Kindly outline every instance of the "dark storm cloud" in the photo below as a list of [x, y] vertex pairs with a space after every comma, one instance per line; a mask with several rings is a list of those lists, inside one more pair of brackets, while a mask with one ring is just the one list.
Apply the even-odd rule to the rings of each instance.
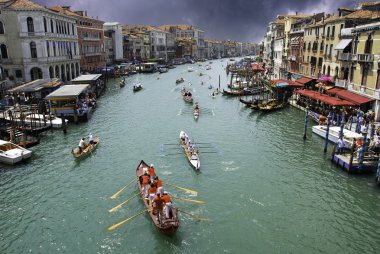
[[296, 10], [299, 13], [316, 13], [320, 12], [333, 13], [337, 13], [337, 7], [355, 7], [358, 1], [352, 0], [291, 0], [287, 1], [265, 0], [102, 0], [34, 0], [44, 6], [63, 5], [69, 5], [75, 10], [87, 10], [89, 16], [97, 17], [104, 21], [117, 21], [123, 24], [149, 24], [153, 25], [170, 24], [189, 24], [197, 26], [206, 32], [206, 37], [212, 39], [228, 39], [242, 41], [258, 41], [262, 40], [269, 22], [274, 19], [279, 14], [295, 14]]

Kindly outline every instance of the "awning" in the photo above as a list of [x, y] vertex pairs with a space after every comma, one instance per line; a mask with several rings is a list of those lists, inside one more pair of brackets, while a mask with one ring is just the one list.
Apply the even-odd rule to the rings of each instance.
[[303, 84], [305, 84], [311, 82], [313, 79], [305, 77], [301, 77], [301, 78], [296, 80], [296, 82]]
[[344, 50], [349, 44], [352, 40], [353, 39], [342, 39], [337, 45], [335, 48], [335, 50]]
[[340, 99], [336, 97], [331, 97], [327, 95], [319, 93], [319, 92], [311, 90], [305, 90], [298, 90], [295, 92], [301, 95], [312, 99], [318, 101], [328, 104], [332, 106], [354, 106], [355, 104], [349, 101]]
[[271, 80], [270, 82], [271, 86], [282, 87], [291, 86], [289, 87], [297, 88], [304, 87], [304, 85], [291, 80], [277, 79], [279, 80]]
[[63, 86], [60, 88], [49, 94], [49, 95], [45, 97], [50, 100], [54, 99], [70, 97], [76, 97], [80, 95], [80, 93], [84, 92], [89, 86], [88, 84], [84, 84], [82, 85], [67, 85]]
[[368, 103], [374, 101], [374, 99], [363, 96], [360, 95], [346, 90], [342, 90], [337, 92], [336, 91], [336, 96], [338, 96], [340, 98], [344, 99], [353, 103], [356, 105], [359, 105]]
[[339, 92], [343, 90], [343, 89], [336, 87], [333, 88], [326, 91], [327, 94], [335, 95]]

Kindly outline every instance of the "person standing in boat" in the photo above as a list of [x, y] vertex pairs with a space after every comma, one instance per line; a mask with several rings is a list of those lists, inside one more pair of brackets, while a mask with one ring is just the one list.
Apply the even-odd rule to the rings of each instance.
[[157, 215], [157, 219], [161, 225], [162, 223], [162, 214], [164, 206], [165, 200], [162, 198], [160, 193], [158, 191], [157, 194], [155, 198], [153, 199], [153, 203], [154, 211], [155, 211]]
[[172, 200], [170, 196], [168, 195], [167, 191], [164, 191], [162, 198], [164, 199], [165, 203], [165, 215], [166, 219], [170, 219], [171, 218], [170, 214], [171, 215], [172, 204]]
[[80, 154], [81, 153], [82, 153], [86, 146], [85, 139], [86, 138], [82, 138], [79, 143], [78, 146]]
[[148, 191], [149, 189], [149, 182], [150, 176], [149, 178], [148, 172], [146, 168], [144, 168], [144, 173], [141, 177], [140, 175], [140, 182], [141, 186], [143, 186], [142, 190], [146, 191], [145, 192], [145, 196], [148, 197], [149, 193]]
[[157, 186], [152, 182], [148, 188], [149, 188], [149, 199], [151, 205], [152, 203], [152, 202], [156, 195], [157, 190]]
[[154, 178], [156, 175], [155, 171], [154, 166], [152, 163], [148, 169], [148, 173], [150, 176], [150, 181], [153, 182], [154, 180]]

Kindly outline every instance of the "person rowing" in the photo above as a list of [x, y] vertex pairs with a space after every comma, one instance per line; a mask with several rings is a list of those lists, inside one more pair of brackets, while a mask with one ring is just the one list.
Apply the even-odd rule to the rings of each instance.
[[162, 223], [162, 212], [164, 207], [165, 201], [161, 196], [161, 195], [158, 191], [154, 199], [153, 200], [153, 206], [154, 210], [153, 213], [155, 214], [156, 212], [157, 216], [157, 219], [161, 225]]
[[173, 216], [169, 216], [171, 215], [172, 204], [172, 200], [170, 196], [168, 195], [167, 191], [164, 191], [163, 194], [162, 199], [164, 200], [165, 204], [165, 215], [166, 219], [169, 219]]
[[82, 138], [79, 143], [78, 145], [79, 151], [79, 153], [82, 153], [86, 147], [87, 145], [85, 142], [85, 138]]

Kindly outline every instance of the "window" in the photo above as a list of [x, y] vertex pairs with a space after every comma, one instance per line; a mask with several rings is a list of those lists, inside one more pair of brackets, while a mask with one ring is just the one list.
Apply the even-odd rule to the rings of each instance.
[[374, 88], [379, 89], [380, 89], [380, 71], [378, 68], [377, 72], [376, 87]]
[[324, 42], [323, 39], [320, 45], [320, 51], [323, 51], [324, 47]]
[[31, 58], [37, 58], [37, 53], [36, 44], [35, 42], [31, 42], [30, 45]]
[[56, 44], [57, 43], [53, 42], [53, 51], [55, 57], [56, 55]]
[[16, 78], [22, 78], [22, 71], [20, 70], [15, 70], [15, 74]]
[[30, 17], [28, 17], [27, 20], [27, 28], [29, 33], [33, 33], [34, 31], [34, 23], [32, 18]]
[[50, 25], [51, 33], [54, 33], [54, 27], [53, 20], [50, 20]]
[[368, 34], [368, 37], [365, 43], [365, 47], [364, 52], [365, 54], [369, 54], [373, 51], [372, 50], [373, 41], [371, 33], [369, 36]]
[[47, 32], [47, 24], [45, 16], [43, 19], [44, 27], [44, 31]]
[[73, 23], [72, 25], [72, 35], [76, 34], [75, 33], [74, 28], [75, 28]]
[[4, 34], [4, 27], [2, 22], [0, 20], [0, 34]]
[[1, 44], [0, 47], [1, 58], [4, 59], [8, 59], [8, 55], [7, 48], [5, 44]]
[[335, 35], [335, 26], [332, 26], [331, 38], [332, 37], [336, 36]]
[[47, 56], [50, 57], [50, 52], [49, 41], [46, 42], [47, 50]]
[[327, 35], [325, 36], [329, 37], [330, 35], [330, 27], [328, 27], [327, 30]]

